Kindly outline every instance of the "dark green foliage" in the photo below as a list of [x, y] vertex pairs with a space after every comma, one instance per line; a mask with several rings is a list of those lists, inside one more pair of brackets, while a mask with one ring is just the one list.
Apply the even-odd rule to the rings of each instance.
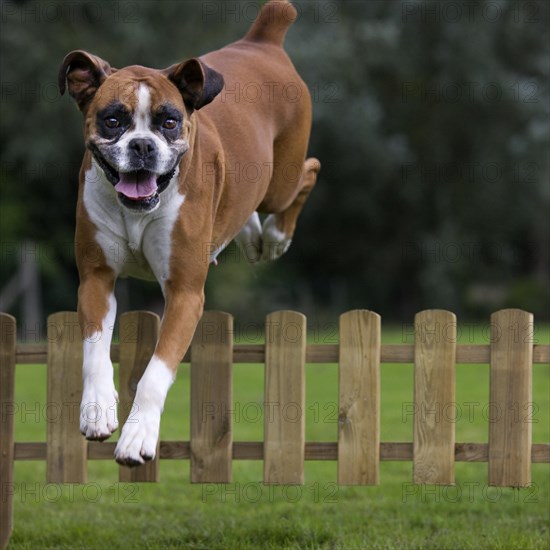
[[[240, 316], [256, 318], [279, 306], [319, 314], [357, 307], [373, 308], [389, 318], [409, 320], [416, 310], [431, 307], [447, 308], [473, 317], [503, 306], [528, 307], [539, 317], [549, 315], [549, 221], [548, 152], [549, 3], [544, 1], [448, 2], [319, 0], [296, 2], [302, 16], [287, 37], [287, 49], [314, 94], [314, 124], [310, 150], [323, 164], [319, 185], [306, 205], [290, 252], [276, 264], [253, 269], [227, 254], [208, 282], [208, 307], [227, 309]], [[108, 60], [115, 67], [134, 64], [162, 67], [221, 46], [243, 35], [256, 11], [253, 2], [186, 2], [166, 0], [159, 2], [2, 2], [2, 85], [0, 150], [1, 182], [0, 225], [2, 248], [0, 289], [14, 270], [16, 257], [5, 249], [27, 237], [40, 242], [43, 294], [47, 312], [75, 307], [77, 280], [72, 251], [78, 168], [83, 148], [80, 114], [71, 100], [56, 93], [56, 73], [64, 54], [73, 49], [87, 49]], [[161, 295], [155, 286], [131, 282], [121, 289], [121, 307], [154, 307]]]

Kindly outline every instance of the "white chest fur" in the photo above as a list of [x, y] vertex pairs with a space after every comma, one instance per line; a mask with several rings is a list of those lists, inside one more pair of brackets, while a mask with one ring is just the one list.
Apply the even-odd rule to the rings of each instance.
[[161, 194], [159, 207], [150, 213], [133, 212], [125, 208], [118, 202], [117, 195], [111, 183], [107, 181], [101, 169], [92, 160], [92, 165], [85, 175], [83, 198], [85, 208], [97, 230], [95, 237], [105, 256], [108, 264], [115, 272], [117, 276], [131, 276], [141, 278], [158, 280], [162, 288], [169, 275], [169, 268], [171, 251], [172, 231], [185, 197], [177, 192], [177, 170], [167, 189]]

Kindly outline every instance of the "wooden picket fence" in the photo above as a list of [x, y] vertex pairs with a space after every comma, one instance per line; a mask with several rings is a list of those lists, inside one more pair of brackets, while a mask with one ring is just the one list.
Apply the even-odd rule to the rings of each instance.
[[[305, 460], [337, 460], [339, 485], [378, 485], [380, 461], [413, 461], [413, 483], [454, 485], [454, 462], [488, 462], [489, 485], [520, 487], [531, 484], [531, 462], [550, 463], [550, 444], [532, 444], [532, 422], [524, 422], [524, 413], [532, 402], [532, 364], [550, 362], [550, 345], [533, 345], [533, 315], [519, 309], [507, 309], [491, 315], [489, 344], [485, 345], [456, 345], [457, 326], [455, 314], [441, 310], [426, 310], [415, 315], [415, 344], [381, 345], [381, 316], [366, 310], [351, 311], [340, 316], [340, 345], [307, 344], [306, 318], [300, 313], [285, 311], [270, 314], [265, 321], [265, 345], [233, 344], [233, 316], [220, 312], [205, 312], [184, 362], [191, 361], [191, 441], [160, 441], [156, 459], [135, 469], [119, 468], [120, 482], [159, 481], [159, 459], [190, 459], [192, 483], [230, 483], [233, 460], [264, 460], [263, 480], [269, 484], [303, 484]], [[81, 398], [81, 333], [75, 312], [61, 312], [49, 316], [47, 345], [16, 345], [16, 319], [0, 313], [0, 426], [1, 548], [6, 544], [12, 529], [13, 460], [47, 460], [47, 483], [85, 483], [87, 479], [87, 460], [113, 460], [114, 442], [87, 442], [79, 432], [78, 405]], [[414, 363], [414, 410], [433, 411], [455, 403], [455, 364], [490, 364], [490, 390], [487, 403], [497, 411], [519, 410], [522, 414], [519, 422], [513, 414], [497, 414], [490, 420], [488, 443], [455, 443], [455, 421], [432, 414], [414, 414], [413, 442], [380, 442], [380, 363]], [[136, 386], [154, 350], [160, 327], [159, 317], [149, 312], [132, 312], [120, 316], [120, 343], [111, 346], [111, 359], [119, 364], [119, 419], [121, 427], [128, 416]], [[276, 403], [279, 411], [291, 407], [298, 415], [264, 414], [264, 442], [233, 442], [231, 416], [223, 412], [233, 408], [232, 387], [232, 363], [265, 363], [265, 405]], [[305, 367], [306, 363], [339, 363], [338, 442], [305, 442]], [[15, 397], [15, 365], [47, 363], [47, 442], [16, 442], [14, 437]]]

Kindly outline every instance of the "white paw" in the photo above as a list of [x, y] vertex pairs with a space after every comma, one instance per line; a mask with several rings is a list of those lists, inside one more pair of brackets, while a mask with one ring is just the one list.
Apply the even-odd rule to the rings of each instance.
[[235, 239], [241, 251], [241, 252], [249, 263], [253, 264], [257, 262], [261, 259], [262, 249], [262, 229], [259, 217], [257, 212], [254, 212]]
[[288, 249], [291, 243], [291, 238], [287, 237], [285, 233], [281, 231], [277, 228], [275, 223], [276, 219], [274, 215], [270, 215], [264, 220], [262, 231], [262, 260], [275, 260], [282, 256]]
[[90, 440], [106, 440], [118, 427], [117, 411], [118, 395], [111, 377], [106, 377], [106, 379], [92, 380], [84, 381], [83, 395], [80, 408], [80, 432]]
[[134, 406], [127, 421], [122, 430], [121, 435], [115, 450], [115, 458], [118, 463], [127, 466], [136, 466], [154, 458], [156, 453], [157, 444], [159, 436], [161, 409], [154, 405], [150, 405], [141, 407], [134, 401]]
[[168, 390], [174, 380], [174, 372], [168, 368], [165, 362], [154, 355], [151, 359], [138, 385], [132, 409], [123, 429], [115, 450], [115, 458], [118, 463], [128, 466], [136, 466], [155, 457], [159, 437], [160, 419]]

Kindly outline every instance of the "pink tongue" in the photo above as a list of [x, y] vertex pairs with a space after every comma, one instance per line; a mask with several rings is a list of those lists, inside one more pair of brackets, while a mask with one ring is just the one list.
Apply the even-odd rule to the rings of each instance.
[[137, 199], [149, 197], [156, 192], [157, 188], [156, 177], [154, 173], [144, 170], [139, 170], [139, 171], [127, 173], [119, 173], [120, 179], [115, 188], [115, 190], [120, 193], [131, 199]]

